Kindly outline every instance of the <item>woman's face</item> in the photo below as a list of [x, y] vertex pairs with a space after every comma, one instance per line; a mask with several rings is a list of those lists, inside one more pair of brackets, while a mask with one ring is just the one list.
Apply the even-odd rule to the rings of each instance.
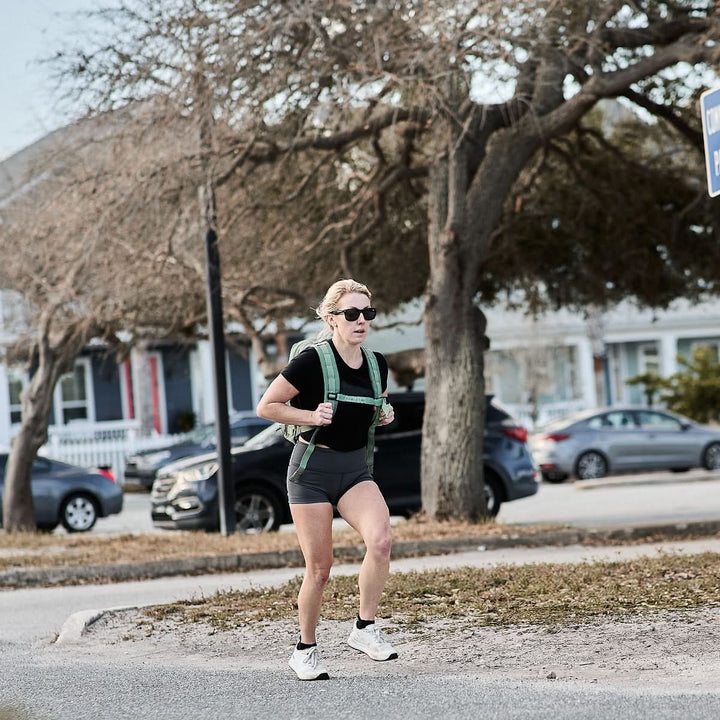
[[[348, 320], [343, 313], [328, 315], [328, 321], [333, 331], [333, 338], [351, 345], [359, 345], [364, 341], [368, 333], [371, 321], [365, 319], [361, 312], [356, 320]], [[337, 311], [354, 308], [360, 311], [371, 306], [370, 302], [367, 296], [361, 293], [347, 293], [341, 297], [337, 304]]]

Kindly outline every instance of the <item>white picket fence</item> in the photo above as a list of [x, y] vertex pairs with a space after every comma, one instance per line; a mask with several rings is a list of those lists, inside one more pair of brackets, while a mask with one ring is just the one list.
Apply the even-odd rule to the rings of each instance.
[[59, 460], [84, 467], [108, 467], [119, 484], [124, 483], [125, 462], [127, 456], [141, 450], [158, 448], [177, 441], [183, 437], [182, 435], [161, 435], [157, 434], [147, 437], [140, 436], [140, 427], [138, 421], [115, 421], [99, 423], [72, 423], [65, 426], [49, 428], [49, 440], [40, 450], [40, 454]]

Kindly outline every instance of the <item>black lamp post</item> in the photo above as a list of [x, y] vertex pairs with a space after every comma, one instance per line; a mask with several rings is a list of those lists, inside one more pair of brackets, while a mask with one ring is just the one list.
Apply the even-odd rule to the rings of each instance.
[[220, 261], [217, 234], [215, 228], [214, 195], [211, 185], [201, 193], [206, 214], [205, 247], [208, 321], [212, 355], [216, 416], [215, 422], [218, 458], [218, 497], [220, 524], [220, 532], [224, 535], [231, 535], [236, 529], [235, 503], [230, 444], [229, 414], [227, 395], [227, 380], [225, 360], [225, 343], [221, 284]]

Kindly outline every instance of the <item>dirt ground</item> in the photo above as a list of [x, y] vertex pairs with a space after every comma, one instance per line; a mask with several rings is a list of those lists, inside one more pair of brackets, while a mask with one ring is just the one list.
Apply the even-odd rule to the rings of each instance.
[[[344, 644], [350, 628], [348, 623], [321, 621], [318, 637], [323, 661], [331, 675], [338, 678], [372, 674], [404, 675], [429, 672], [455, 674], [471, 673], [492, 680], [536, 681], [597, 683], [601, 686], [630, 687], [646, 686], [677, 691], [720, 691], [720, 608], [669, 612], [617, 620], [607, 619], [560, 627], [528, 625], [498, 628], [479, 627], [470, 617], [461, 621], [435, 620], [410, 626], [387, 619], [381, 624], [400, 655], [397, 660], [377, 664]], [[72, 651], [93, 654], [99, 651], [121, 654], [125, 658], [173, 663], [198, 663], [272, 670], [287, 669], [287, 659], [298, 634], [294, 621], [256, 623], [238, 630], [220, 631], [201, 624], [180, 624], [173, 620], [149, 621], [139, 610], [109, 613], [89, 627]]]

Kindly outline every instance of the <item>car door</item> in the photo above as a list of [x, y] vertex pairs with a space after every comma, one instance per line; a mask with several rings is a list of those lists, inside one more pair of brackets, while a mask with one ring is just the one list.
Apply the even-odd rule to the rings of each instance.
[[636, 466], [644, 456], [644, 439], [641, 431], [632, 412], [618, 409], [597, 415], [587, 420], [587, 427], [592, 433], [586, 441], [591, 446], [601, 449], [609, 460], [612, 470], [621, 470], [630, 469]]
[[424, 403], [421, 396], [417, 399], [414, 395], [409, 397], [390, 398], [395, 414], [394, 423], [376, 428], [374, 462], [374, 477], [392, 512], [399, 513], [418, 511], [421, 505], [420, 488], [420, 453]]
[[644, 465], [649, 468], [664, 467], [689, 467], [697, 463], [699, 454], [697, 443], [685, 430], [683, 423], [678, 419], [661, 411], [645, 410], [637, 410], [636, 415], [643, 435], [644, 447]]
[[[40, 524], [51, 524], [57, 521], [57, 498], [59, 494], [58, 481], [49, 476], [52, 468], [52, 462], [46, 458], [36, 457], [33, 463], [31, 479], [31, 490], [33, 502], [35, 521]], [[0, 496], [4, 489], [4, 479], [8, 457], [4, 452], [0, 457]], [[0, 501], [0, 514], [2, 511], [2, 505]]]
[[37, 456], [33, 462], [31, 484], [36, 523], [51, 523], [57, 521], [59, 499], [63, 493], [65, 485], [62, 475], [54, 470], [52, 460]]

